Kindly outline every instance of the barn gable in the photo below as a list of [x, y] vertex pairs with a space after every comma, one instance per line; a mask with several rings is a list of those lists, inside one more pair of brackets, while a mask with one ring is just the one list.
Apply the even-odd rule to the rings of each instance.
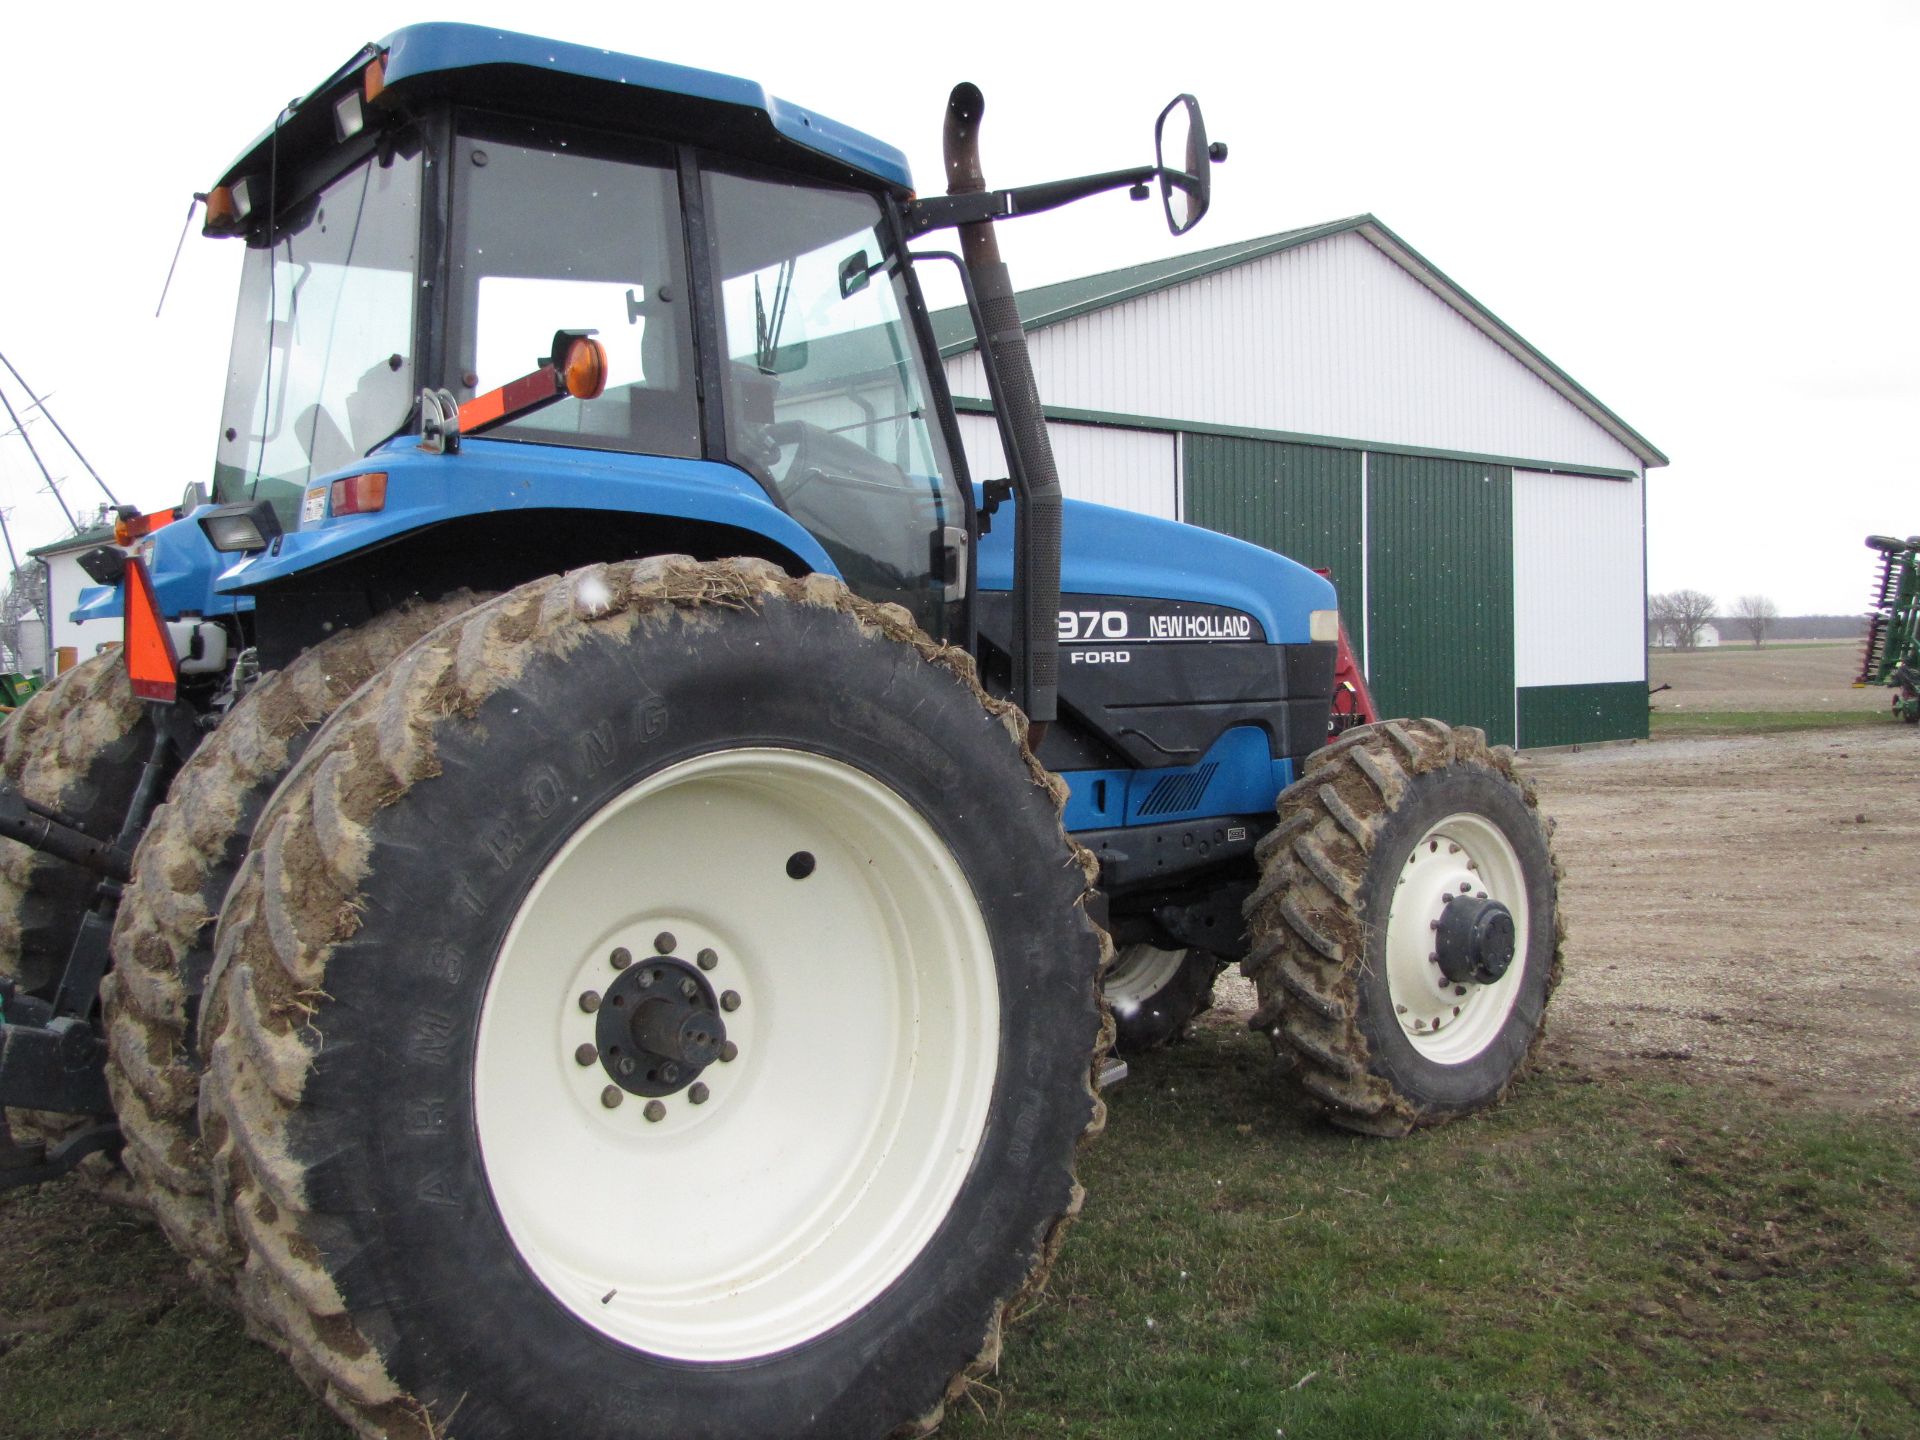
[[[1037, 380], [1050, 410], [1078, 410], [1292, 434], [1304, 439], [1360, 441], [1514, 461], [1545, 469], [1578, 466], [1619, 474], [1666, 463], [1662, 453], [1370, 215], [1031, 290], [1019, 296]], [[958, 396], [985, 396], [986, 387], [965, 315], [947, 311], [938, 319], [949, 341], [949, 384]]]

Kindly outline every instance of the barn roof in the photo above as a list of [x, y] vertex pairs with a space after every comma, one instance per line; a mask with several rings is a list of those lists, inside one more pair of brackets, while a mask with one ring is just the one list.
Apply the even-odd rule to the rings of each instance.
[[[1037, 330], [1269, 256], [1348, 232], [1360, 235], [1649, 466], [1666, 466], [1669, 457], [1371, 214], [1364, 214], [1020, 291], [1017, 298], [1025, 330]], [[931, 316], [943, 358], [975, 349], [973, 326], [963, 306], [940, 311]]]

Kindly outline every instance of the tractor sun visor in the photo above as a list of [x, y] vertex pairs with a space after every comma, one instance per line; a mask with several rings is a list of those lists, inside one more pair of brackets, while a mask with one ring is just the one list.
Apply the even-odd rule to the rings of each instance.
[[223, 552], [253, 552], [267, 549], [282, 533], [282, 526], [270, 502], [262, 500], [213, 507], [196, 517], [213, 549]]

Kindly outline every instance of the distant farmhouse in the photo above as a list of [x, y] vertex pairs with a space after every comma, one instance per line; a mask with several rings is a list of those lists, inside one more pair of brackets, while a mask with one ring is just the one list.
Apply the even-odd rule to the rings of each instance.
[[[1674, 623], [1654, 620], [1649, 622], [1650, 648], [1667, 649], [1679, 648], [1679, 635]], [[1721, 643], [1721, 632], [1717, 622], [1709, 621], [1700, 625], [1694, 636], [1692, 648], [1717, 648]]]

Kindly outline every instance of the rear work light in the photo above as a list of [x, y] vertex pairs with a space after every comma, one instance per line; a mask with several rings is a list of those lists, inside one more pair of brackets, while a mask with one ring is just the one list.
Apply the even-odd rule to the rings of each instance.
[[329, 502], [330, 514], [335, 517], [381, 511], [384, 507], [388, 478], [386, 472], [372, 472], [348, 477], [331, 482]]
[[282, 534], [282, 528], [270, 502], [264, 500], [215, 506], [196, 518], [214, 549], [224, 552], [249, 552], [265, 550]]

